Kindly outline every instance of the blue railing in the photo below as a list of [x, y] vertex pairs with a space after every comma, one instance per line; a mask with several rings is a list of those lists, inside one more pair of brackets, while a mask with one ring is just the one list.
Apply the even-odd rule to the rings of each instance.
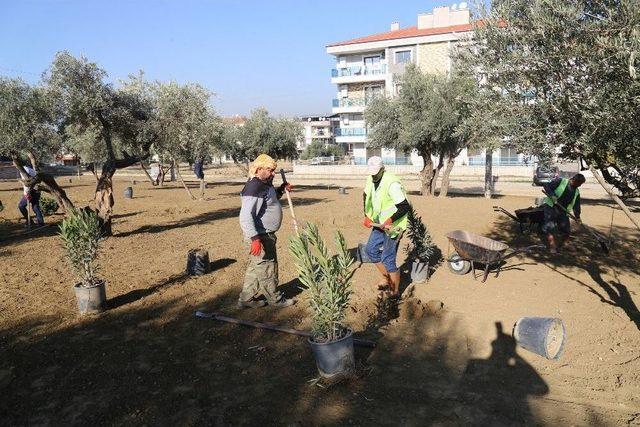
[[367, 129], [365, 128], [338, 128], [337, 130], [336, 128], [335, 136], [366, 136], [367, 134]]
[[410, 157], [383, 157], [383, 164], [390, 165], [411, 165], [411, 161]]
[[378, 75], [387, 73], [387, 68], [386, 64], [383, 64], [378, 67], [371, 67], [357, 66], [345, 68], [336, 69], [332, 69], [331, 72], [332, 77], [358, 76], [363, 75]]
[[374, 98], [343, 98], [341, 99], [333, 99], [332, 104], [333, 108], [340, 107], [363, 107], [369, 104]]
[[[502, 157], [493, 159], [493, 164], [499, 166], [523, 166], [527, 164], [524, 161], [524, 160], [518, 157]], [[469, 166], [485, 166], [485, 156], [475, 156], [473, 157], [469, 157], [468, 162]]]

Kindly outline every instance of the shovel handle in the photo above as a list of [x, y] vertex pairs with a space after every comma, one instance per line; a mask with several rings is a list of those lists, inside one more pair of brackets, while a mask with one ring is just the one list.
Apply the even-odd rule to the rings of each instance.
[[299, 235], [298, 225], [296, 217], [294, 211], [291, 198], [290, 196], [290, 192], [286, 189], [286, 186], [287, 182], [284, 169], [280, 169], [280, 173], [282, 178], [283, 183], [285, 186], [284, 190], [286, 194], [290, 211], [292, 218], [292, 220], [296, 234], [297, 235]]

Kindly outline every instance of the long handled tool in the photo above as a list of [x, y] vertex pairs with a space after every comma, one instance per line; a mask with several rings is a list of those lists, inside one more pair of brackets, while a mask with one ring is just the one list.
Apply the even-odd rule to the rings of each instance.
[[[208, 313], [200, 311], [196, 311], [195, 316], [201, 318], [207, 318], [240, 325], [256, 328], [282, 332], [302, 336], [309, 337], [313, 336], [311, 332], [303, 331], [271, 324], [239, 319], [229, 317], [217, 314], [218, 313]], [[376, 342], [354, 338], [354, 344], [359, 346], [373, 348], [376, 346]]]
[[[554, 206], [561, 208], [569, 217], [575, 221], [580, 223], [583, 229], [585, 229], [592, 237], [596, 239], [600, 246], [602, 250], [605, 254], [609, 254], [610, 250], [606, 242], [595, 232], [589, 227], [580, 221], [570, 212], [565, 207], [561, 205], [554, 201]], [[543, 192], [549, 199], [553, 200], [553, 198], [543, 190]]]
[[285, 190], [291, 214], [294, 227], [295, 231], [298, 236], [299, 233], [297, 220], [294, 212], [292, 203], [289, 191], [286, 188], [287, 183], [285, 175], [284, 169], [280, 169], [280, 172], [284, 186], [285, 186]]

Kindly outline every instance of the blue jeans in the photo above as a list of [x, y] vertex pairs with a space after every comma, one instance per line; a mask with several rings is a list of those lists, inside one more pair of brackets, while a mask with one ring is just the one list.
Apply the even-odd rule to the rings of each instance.
[[[42, 213], [39, 205], [40, 193], [38, 192], [32, 192], [31, 203], [32, 208], [36, 216], [36, 222], [41, 225], [44, 224], [43, 214]], [[18, 205], [18, 207], [25, 220], [28, 218], [27, 204], [29, 203], [26, 197], [23, 196]]]
[[402, 235], [401, 234], [394, 238], [391, 238], [385, 233], [379, 229], [373, 228], [366, 246], [366, 251], [370, 259], [375, 263], [382, 263], [387, 271], [387, 272], [392, 273], [398, 271], [396, 263], [397, 249]]

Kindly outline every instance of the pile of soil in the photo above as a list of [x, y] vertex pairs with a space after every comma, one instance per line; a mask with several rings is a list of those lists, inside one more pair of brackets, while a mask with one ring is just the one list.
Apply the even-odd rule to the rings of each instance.
[[[615, 211], [611, 231], [612, 205], [604, 200], [583, 200], [583, 220], [616, 241], [607, 258], [586, 233], [577, 234], [566, 253], [553, 257], [543, 252], [510, 259], [497, 278], [492, 274], [484, 285], [470, 275], [456, 276], [442, 264], [427, 283], [415, 285], [412, 298], [395, 307], [377, 298], [375, 267], [364, 264], [354, 275], [354, 296], [346, 320], [359, 336], [379, 341], [376, 349], [357, 349], [358, 376], [333, 385], [313, 381], [317, 374], [308, 344], [300, 337], [244, 328], [193, 317], [197, 309], [303, 329], [310, 328], [309, 312], [286, 243], [293, 230], [287, 208], [278, 242], [281, 288], [288, 296], [300, 299], [297, 305], [283, 309], [238, 310], [234, 305], [241, 287], [247, 256], [238, 222], [241, 184], [209, 184], [204, 201], [191, 201], [183, 189], [172, 183], [160, 188], [138, 180], [133, 199], [115, 198], [113, 236], [103, 241], [100, 274], [108, 283], [109, 310], [99, 316], [78, 317], [72, 287], [75, 281], [67, 268], [55, 225], [26, 235], [16, 208], [22, 187], [16, 182], [0, 183], [0, 197], [5, 207], [0, 220], [0, 424], [258, 424], [473, 424], [626, 425], [640, 422], [640, 339], [638, 233], [620, 211]], [[491, 200], [478, 197], [454, 197], [442, 200], [409, 195], [445, 257], [449, 247], [444, 233], [461, 228], [517, 247], [540, 243], [536, 235], [521, 235], [515, 222], [492, 211], [494, 203], [511, 210], [531, 205], [531, 198], [507, 197]], [[362, 227], [361, 190], [353, 188], [345, 195], [332, 190], [298, 186], [292, 196], [298, 221], [315, 221], [327, 240], [342, 229], [351, 249], [367, 239], [369, 230]], [[550, 361], [518, 347], [511, 336], [512, 325], [523, 316], [560, 317], [569, 333], [565, 351], [559, 361]], [[92, 201], [95, 182], [86, 176], [62, 182], [74, 204], [85, 205]], [[188, 250], [202, 248], [209, 252], [211, 272], [200, 277], [185, 274]], [[398, 257], [405, 287], [410, 281], [403, 250]], [[114, 193], [118, 197], [131, 182], [116, 180]], [[61, 222], [61, 214], [46, 218], [49, 223]]]

